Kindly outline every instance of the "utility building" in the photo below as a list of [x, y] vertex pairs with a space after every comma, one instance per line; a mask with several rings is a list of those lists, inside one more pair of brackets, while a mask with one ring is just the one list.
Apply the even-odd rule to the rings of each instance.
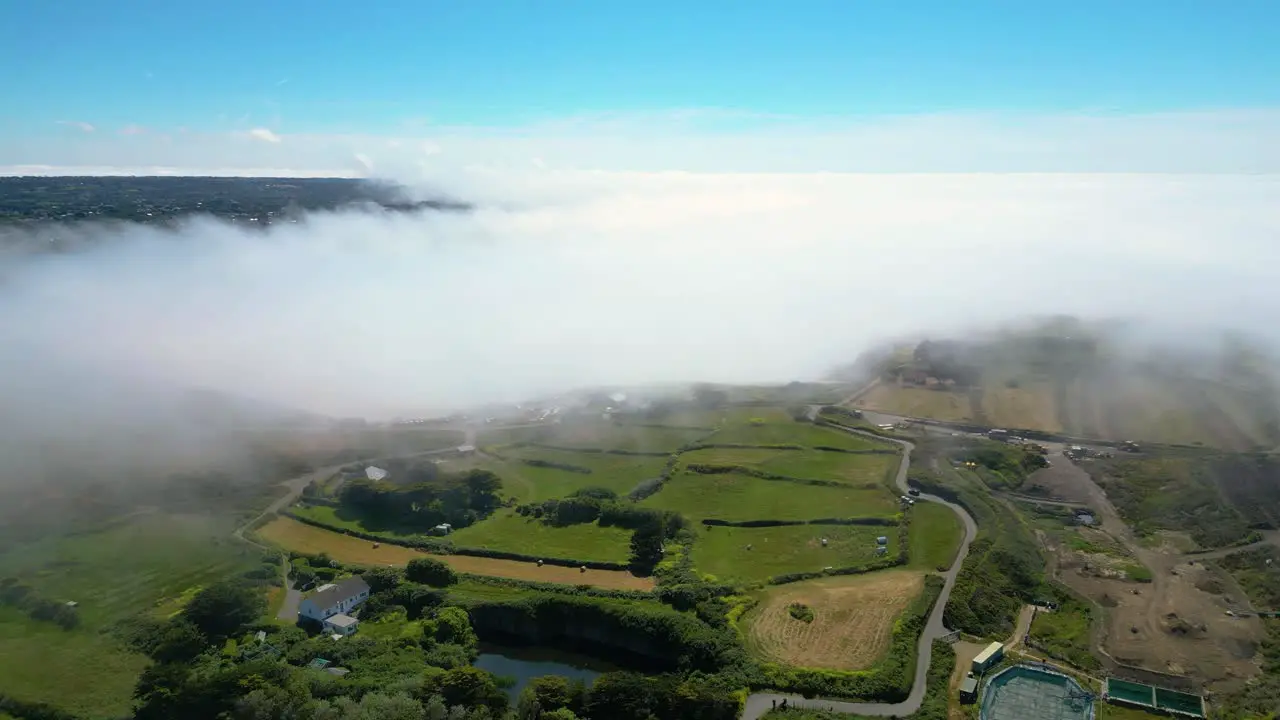
[[976, 675], [980, 675], [1000, 661], [1003, 657], [1004, 646], [998, 642], [994, 642], [989, 645], [972, 660], [971, 672]]

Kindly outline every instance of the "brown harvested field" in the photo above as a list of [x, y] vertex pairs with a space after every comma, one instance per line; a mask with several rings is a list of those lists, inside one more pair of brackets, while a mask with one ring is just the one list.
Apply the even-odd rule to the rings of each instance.
[[1046, 384], [1029, 383], [1016, 388], [1004, 387], [989, 387], [984, 390], [982, 404], [988, 420], [993, 426], [1023, 429], [1036, 429], [1051, 432], [1062, 432], [1052, 387]]
[[[362, 565], [404, 565], [414, 558], [426, 556], [426, 552], [384, 543], [375, 549], [371, 541], [345, 535], [302, 523], [287, 517], [280, 517], [256, 531], [261, 538], [286, 549], [307, 553], [326, 553], [338, 562]], [[583, 584], [604, 588], [648, 591], [654, 588], [653, 578], [641, 578], [624, 571], [592, 570], [582, 572], [578, 569], [546, 565], [539, 567], [535, 563], [457, 555], [432, 555], [460, 572], [533, 581], [576, 585]]]
[[891, 382], [877, 385], [855, 402], [858, 408], [904, 416], [929, 418], [946, 421], [973, 421], [973, 413], [967, 393], [936, 390], [909, 386], [903, 387]]
[[[864, 669], [875, 663], [888, 648], [894, 622], [923, 588], [923, 573], [903, 570], [893, 570], [854, 576], [825, 578], [773, 587], [763, 593], [759, 605], [747, 615], [748, 642], [755, 651], [772, 660], [800, 667], [848, 670]], [[794, 602], [806, 605], [813, 611], [813, 621], [808, 623], [790, 616], [789, 608]]]

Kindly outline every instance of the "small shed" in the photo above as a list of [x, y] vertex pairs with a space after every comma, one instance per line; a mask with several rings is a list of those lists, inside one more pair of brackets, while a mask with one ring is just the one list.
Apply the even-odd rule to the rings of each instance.
[[432, 533], [436, 535], [449, 535], [452, 531], [452, 525], [448, 523], [442, 523], [432, 528]]
[[962, 703], [969, 704], [977, 701], [978, 681], [971, 673], [962, 680], [959, 689], [959, 698]]
[[369, 466], [365, 468], [366, 478], [372, 481], [381, 481], [387, 478], [389, 474], [387, 470], [374, 466]]
[[887, 546], [888, 540], [887, 536], [880, 536], [876, 538], [877, 545], [882, 546]]
[[474, 454], [477, 448], [473, 445], [468, 444], [464, 444], [457, 447], [456, 449], [457, 453], [464, 456], [468, 456]]

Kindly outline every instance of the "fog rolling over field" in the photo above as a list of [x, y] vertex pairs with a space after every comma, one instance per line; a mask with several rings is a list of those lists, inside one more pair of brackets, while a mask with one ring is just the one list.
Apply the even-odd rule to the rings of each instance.
[[[120, 388], [210, 388], [329, 415], [413, 415], [588, 384], [687, 381], [754, 382], [814, 378], [886, 337], [988, 326], [1031, 314], [1054, 313], [1158, 320], [1168, 327], [1234, 327], [1267, 334], [1280, 301], [1271, 284], [1279, 255], [1280, 185], [1273, 177], [1132, 175], [710, 175], [539, 172], [534, 174], [458, 178], [445, 192], [481, 203], [472, 214], [391, 215], [362, 212], [311, 215], [305, 222], [249, 231], [209, 219], [187, 222], [174, 232], [134, 224], [81, 228], [101, 236], [74, 253], [6, 255], [0, 266], [0, 334], [4, 362], [6, 423], [21, 428], [35, 415], [62, 429], [125, 424], [144, 395]], [[88, 386], [125, 397], [108, 412], [87, 411]]]

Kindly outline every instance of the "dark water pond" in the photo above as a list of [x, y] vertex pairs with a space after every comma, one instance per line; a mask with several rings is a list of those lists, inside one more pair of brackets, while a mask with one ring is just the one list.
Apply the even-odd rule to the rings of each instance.
[[473, 665], [501, 677], [514, 679], [515, 683], [506, 689], [513, 702], [532, 678], [547, 675], [555, 675], [582, 681], [589, 686], [600, 674], [617, 669], [608, 664], [583, 656], [542, 648], [517, 648], [481, 644], [481, 653]]

